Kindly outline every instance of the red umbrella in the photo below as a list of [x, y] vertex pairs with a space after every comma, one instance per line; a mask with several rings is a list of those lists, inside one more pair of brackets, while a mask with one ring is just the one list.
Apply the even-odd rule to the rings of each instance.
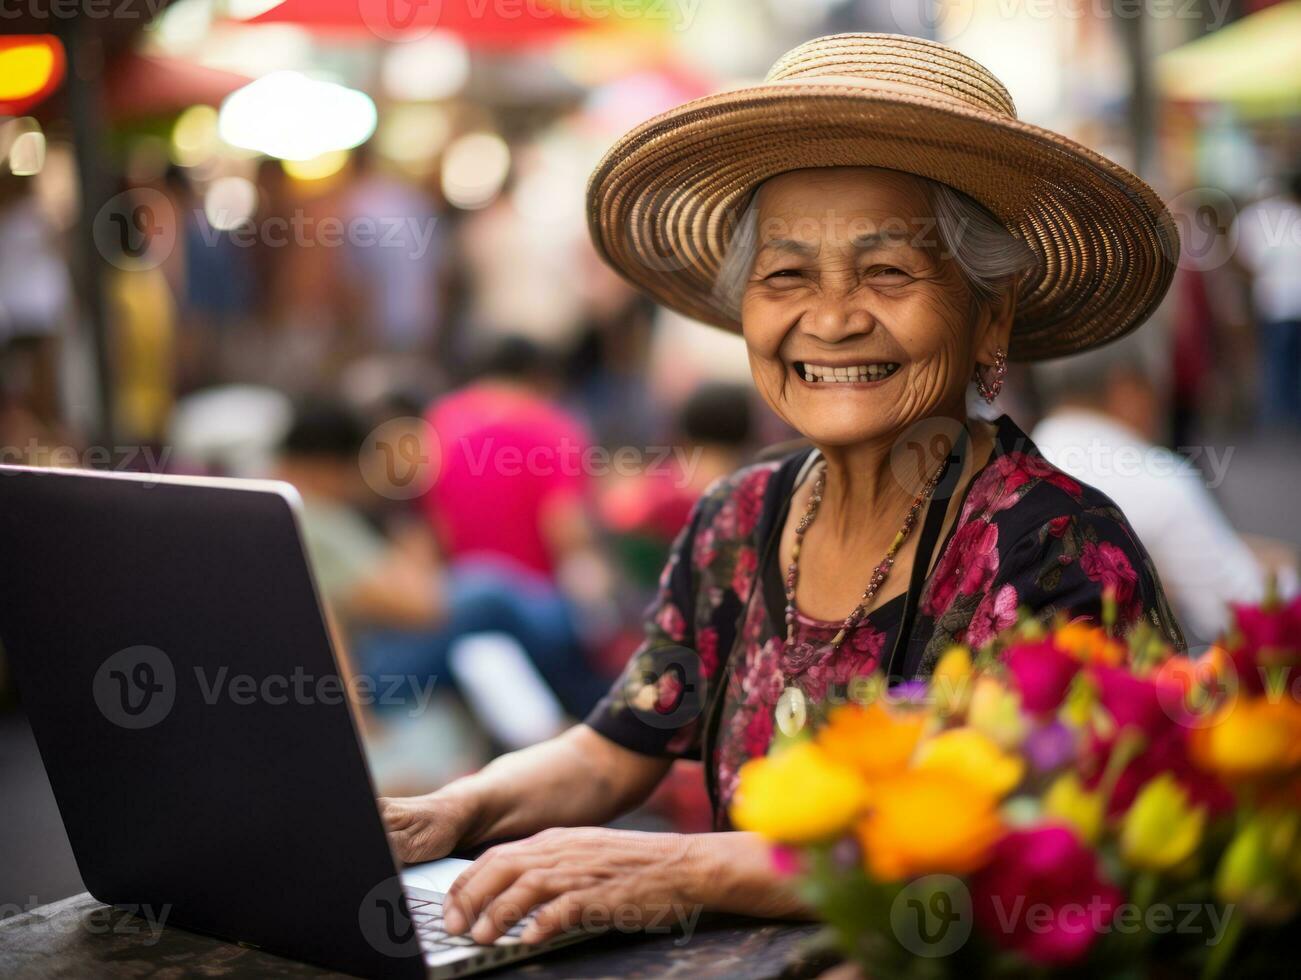
[[108, 70], [105, 84], [107, 109], [113, 119], [167, 115], [198, 104], [218, 106], [227, 95], [253, 81], [248, 76], [207, 67], [178, 59], [128, 53], [115, 60]]
[[499, 47], [509, 47], [550, 41], [586, 26], [588, 21], [560, 9], [525, 0], [286, 0], [277, 6], [251, 19], [248, 23], [291, 23], [318, 31], [352, 34], [369, 34], [383, 41], [411, 40], [436, 29], [455, 33], [468, 43]]

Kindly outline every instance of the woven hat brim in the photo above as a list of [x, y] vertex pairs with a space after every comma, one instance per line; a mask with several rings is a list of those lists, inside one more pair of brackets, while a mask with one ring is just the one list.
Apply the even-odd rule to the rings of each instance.
[[665, 305], [692, 318], [737, 332], [741, 324], [714, 294], [714, 285], [739, 209], [755, 186], [772, 176], [797, 169], [836, 166], [875, 166], [918, 174], [950, 185], [980, 202], [1034, 252], [1039, 262], [1021, 281], [1009, 357], [1020, 362], [1046, 359], [1090, 349], [1125, 335], [1149, 317], [1169, 288], [1179, 255], [1179, 237], [1171, 214], [1149, 185], [1119, 165], [1060, 134], [1005, 116], [954, 105], [946, 100], [856, 84], [770, 83], [693, 101], [641, 124], [612, 147], [590, 178], [587, 193], [588, 223], [597, 252], [623, 276]]

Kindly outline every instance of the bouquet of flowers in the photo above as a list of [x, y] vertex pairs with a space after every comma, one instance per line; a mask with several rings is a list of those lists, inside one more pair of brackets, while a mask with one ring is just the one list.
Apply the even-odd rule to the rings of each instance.
[[743, 767], [731, 811], [734, 824], [774, 841], [774, 859], [830, 927], [828, 936], [871, 977], [1050, 975], [1215, 976], [1274, 975], [1287, 961], [1278, 952], [1301, 904], [1301, 608], [1301, 600], [1234, 609], [1234, 629], [1196, 659], [1175, 654], [1142, 627], [1120, 640], [1108, 628], [1062, 621], [1046, 626], [1026, 619], [976, 653], [959, 645], [945, 652], [929, 682], [874, 689], [872, 698], [832, 708], [818, 732], [801, 732]]

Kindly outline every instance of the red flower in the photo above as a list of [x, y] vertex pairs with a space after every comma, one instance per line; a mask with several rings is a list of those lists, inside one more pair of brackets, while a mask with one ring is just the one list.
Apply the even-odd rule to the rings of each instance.
[[1151, 779], [1164, 772], [1170, 772], [1188, 792], [1194, 805], [1205, 805], [1211, 813], [1224, 812], [1233, 805], [1232, 797], [1216, 778], [1195, 766], [1189, 753], [1188, 742], [1191, 729], [1181, 687], [1171, 679], [1137, 677], [1123, 668], [1095, 666], [1089, 670], [1098, 687], [1100, 703], [1113, 718], [1117, 732], [1104, 740], [1094, 739], [1091, 752], [1097, 767], [1086, 782], [1096, 786], [1120, 737], [1128, 729], [1142, 733], [1143, 741], [1137, 754], [1121, 772], [1108, 805], [1108, 815], [1117, 815], [1127, 810], [1140, 789]]
[[1100, 876], [1095, 854], [1080, 843], [1072, 831], [1059, 826], [1048, 826], [1011, 832], [996, 846], [988, 865], [972, 877], [973, 919], [997, 945], [1018, 952], [1037, 965], [1060, 966], [1076, 962], [1086, 954], [1100, 932], [1106, 929], [1124, 897], [1122, 892]]
[[1022, 703], [1029, 712], [1038, 713], [1053, 711], [1060, 705], [1071, 683], [1082, 666], [1079, 660], [1056, 647], [1051, 640], [1018, 644], [1006, 650], [1003, 656], [1016, 688], [1020, 692]]
[[760, 705], [753, 710], [744, 730], [744, 747], [746, 755], [751, 758], [764, 756], [767, 752], [772, 739], [773, 727], [773, 708]]
[[[1301, 657], [1301, 595], [1289, 603], [1273, 609], [1236, 604], [1232, 606], [1237, 636], [1229, 652], [1241, 689], [1248, 694], [1257, 695], [1265, 693], [1266, 668], [1293, 667]], [[1291, 678], [1289, 669], [1287, 678], [1277, 678], [1283, 684], [1288, 684]]]
[[985, 520], [976, 520], [963, 525], [957, 532], [936, 567], [922, 609], [925, 614], [938, 617], [960, 596], [984, 590], [994, 578], [998, 567], [997, 541], [998, 531], [997, 526]]
[[758, 557], [755, 548], [746, 546], [741, 548], [737, 554], [731, 582], [732, 591], [742, 598], [748, 595], [751, 582], [757, 570], [758, 564]]
[[1071, 515], [1062, 515], [1049, 521], [1048, 528], [1051, 535], [1056, 538], [1060, 538], [1064, 535], [1072, 520]]
[[1124, 550], [1106, 541], [1085, 543], [1080, 559], [1080, 566], [1090, 580], [1113, 589], [1118, 609], [1125, 623], [1131, 621], [1138, 615], [1136, 601], [1137, 574]]

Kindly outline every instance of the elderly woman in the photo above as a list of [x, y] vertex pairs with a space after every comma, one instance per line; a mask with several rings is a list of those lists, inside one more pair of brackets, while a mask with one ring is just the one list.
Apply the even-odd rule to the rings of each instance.
[[[418, 862], [475, 842], [526, 837], [488, 850], [452, 887], [447, 928], [489, 942], [534, 908], [525, 942], [583, 923], [589, 910], [625, 910], [624, 923], [649, 925], [662, 910], [707, 908], [763, 915], [797, 915], [800, 904], [773, 872], [763, 843], [728, 826], [727, 811], [742, 763], [767, 751], [775, 731], [817, 724], [825, 705], [854, 696], [856, 679], [883, 672], [890, 681], [925, 676], [947, 644], [983, 644], [1025, 609], [1041, 616], [1101, 617], [1105, 593], [1113, 596], [1119, 630], [1145, 620], [1179, 648], [1183, 642], [1146, 554], [1120, 511], [1106, 497], [1050, 466], [1009, 419], [985, 422], [968, 414], [969, 388], [993, 402], [1009, 357], [1030, 360], [1065, 355], [1104, 343], [1139, 326], [1166, 292], [1179, 248], [1170, 216], [1147, 185], [1114, 164], [1054, 133], [1019, 122], [1007, 91], [983, 67], [940, 43], [889, 35], [845, 35], [814, 40], [783, 57], [762, 86], [703, 99], [645, 123], [613, 147], [589, 184], [590, 221], [597, 248], [617, 270], [671, 308], [743, 335], [756, 385], [771, 408], [812, 446], [742, 469], [707, 492], [676, 540], [640, 648], [620, 681], [586, 721], [555, 740], [508, 756], [424, 798], [382, 801], [391, 840], [401, 859]], [[702, 759], [718, 832], [700, 835], [631, 832], [597, 827], [639, 803], [679, 758]]]

